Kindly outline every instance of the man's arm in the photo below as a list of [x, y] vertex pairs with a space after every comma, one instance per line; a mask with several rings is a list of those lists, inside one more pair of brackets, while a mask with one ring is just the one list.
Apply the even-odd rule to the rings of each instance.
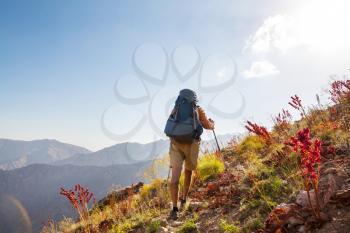
[[199, 119], [199, 120], [201, 123], [203, 127], [204, 128], [209, 130], [213, 130], [214, 128], [214, 121], [210, 119], [208, 119], [204, 111], [201, 107], [198, 106], [197, 108]]

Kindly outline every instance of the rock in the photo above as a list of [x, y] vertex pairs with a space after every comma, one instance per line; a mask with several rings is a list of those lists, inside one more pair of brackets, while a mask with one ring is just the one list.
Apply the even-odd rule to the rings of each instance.
[[172, 227], [178, 227], [182, 225], [182, 222], [180, 221], [173, 221], [171, 224]]
[[117, 202], [122, 201], [127, 199], [129, 195], [132, 195], [138, 193], [143, 185], [143, 184], [144, 183], [140, 182], [135, 185], [132, 185], [122, 189], [113, 191], [106, 196], [106, 197], [99, 201], [98, 200], [98, 205], [100, 206], [104, 206], [112, 204], [113, 202]]
[[332, 200], [339, 202], [346, 205], [350, 204], [350, 189], [345, 189], [347, 190], [338, 190], [332, 198]]
[[219, 189], [220, 192], [227, 192], [231, 190], [231, 187], [229, 186], [220, 186]]
[[304, 223], [304, 220], [299, 217], [296, 217], [292, 216], [288, 219], [288, 223], [293, 226], [296, 225], [300, 225]]
[[322, 212], [320, 212], [320, 217], [321, 219], [320, 220], [325, 222], [330, 220], [330, 218], [326, 213]]
[[170, 231], [165, 227], [162, 226], [159, 230], [159, 233], [166, 233]]
[[[308, 196], [306, 191], [303, 190], [299, 192], [296, 198], [296, 203], [304, 208], [310, 208], [310, 206]], [[309, 192], [312, 206], [316, 206], [316, 200], [314, 190], [310, 190]]]
[[301, 207], [293, 203], [291, 204], [287, 204], [283, 203], [279, 205], [270, 213], [265, 222], [265, 232], [268, 233], [272, 233], [276, 232], [276, 230], [283, 228], [284, 225], [288, 224], [292, 226], [302, 224], [306, 221], [300, 216], [300, 213]]
[[323, 173], [324, 175], [331, 174], [337, 174], [337, 169], [334, 167], [329, 167], [331, 168], [327, 168]]
[[203, 205], [203, 203], [201, 202], [190, 202], [188, 208], [194, 211], [198, 211]]
[[328, 203], [335, 192], [337, 187], [336, 186], [336, 182], [333, 175], [328, 175], [328, 182], [326, 186], [322, 188], [320, 195], [322, 197], [321, 208], [325, 207]]
[[297, 232], [303, 233], [307, 231], [305, 231], [305, 226], [303, 225], [297, 227]]
[[209, 193], [213, 193], [220, 190], [219, 185], [217, 183], [213, 182], [209, 182], [207, 185], [207, 192]]

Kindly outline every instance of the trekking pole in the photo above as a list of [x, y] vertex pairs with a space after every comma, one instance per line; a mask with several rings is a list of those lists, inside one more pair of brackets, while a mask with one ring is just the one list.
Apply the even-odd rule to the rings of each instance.
[[217, 146], [219, 153], [221, 150], [218, 142], [214, 128], [212, 131], [213, 131], [214, 136]]

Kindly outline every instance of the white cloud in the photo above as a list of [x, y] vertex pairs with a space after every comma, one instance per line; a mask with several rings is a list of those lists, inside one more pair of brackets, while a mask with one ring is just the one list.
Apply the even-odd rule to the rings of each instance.
[[268, 17], [264, 22], [262, 26], [253, 34], [249, 38], [246, 43], [244, 50], [250, 49], [253, 53], [268, 52], [272, 50], [272, 49], [276, 49], [284, 51], [295, 46], [299, 45], [300, 43], [295, 36], [295, 33], [293, 32], [294, 24], [293, 19], [285, 15], [277, 15], [272, 17]]
[[258, 54], [276, 51], [286, 52], [290, 49], [303, 45], [311, 51], [324, 52], [341, 51], [350, 47], [349, 43], [350, 39], [350, 15], [347, 10], [350, 8], [350, 2], [347, 0], [312, 0], [298, 7], [296, 11], [284, 15], [280, 14], [266, 18], [263, 23], [255, 32], [251, 34], [246, 42], [246, 45], [243, 51], [249, 51], [254, 54]]
[[275, 75], [280, 73], [276, 66], [271, 63], [270, 62], [265, 60], [266, 61], [256, 61], [252, 63], [250, 68], [249, 69], [242, 72], [243, 76], [247, 78], [255, 78], [268, 76]]

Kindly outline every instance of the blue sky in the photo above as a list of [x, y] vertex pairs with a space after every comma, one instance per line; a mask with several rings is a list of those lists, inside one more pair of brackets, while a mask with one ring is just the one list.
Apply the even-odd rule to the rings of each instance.
[[[128, 1], [0, 1], [0, 137], [27, 140], [51, 138], [96, 150], [123, 141], [147, 142], [162, 136], [158, 131], [162, 129], [169, 106], [168, 100], [175, 96], [180, 88], [189, 87], [199, 91], [204, 109], [211, 105], [225, 112], [234, 112], [242, 105], [240, 94], [245, 98], [244, 110], [238, 116], [227, 118], [209, 111], [208, 115], [216, 120], [218, 134], [243, 132], [244, 121], [248, 119], [271, 126], [271, 114], [275, 114], [283, 108], [288, 108], [287, 103], [291, 95], [298, 93], [306, 104], [315, 103], [315, 93], [322, 93], [322, 89], [326, 87], [331, 74], [346, 75], [350, 67], [349, 28], [350, 19], [346, 10], [349, 6], [346, 0], [296, 1], [258, 1]], [[132, 56], [136, 48], [135, 59], [139, 68], [159, 79], [170, 60], [165, 59], [163, 48], [169, 58], [175, 48], [174, 62], [177, 69], [184, 72], [191, 69], [197, 58], [194, 48], [198, 50], [201, 60], [201, 73], [198, 69], [185, 83], [178, 79], [171, 66], [165, 83], [160, 85], [144, 82], [150, 96], [144, 102], [134, 105], [121, 101], [114, 93], [116, 79], [120, 81], [116, 88], [118, 93], [130, 98], [143, 96], [146, 92], [139, 76], [132, 64]], [[232, 60], [238, 66], [234, 84], [210, 93], [199, 88], [199, 79], [204, 86], [212, 86], [230, 79], [233, 67]], [[141, 118], [146, 122], [130, 136], [113, 137], [101, 129], [101, 118], [109, 132], [120, 134], [128, 133]], [[322, 99], [328, 101], [325, 94]]]

